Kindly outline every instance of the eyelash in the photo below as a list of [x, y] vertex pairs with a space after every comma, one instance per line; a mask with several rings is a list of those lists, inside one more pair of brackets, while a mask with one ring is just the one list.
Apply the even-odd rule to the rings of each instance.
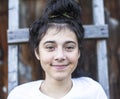
[[72, 51], [75, 47], [73, 46], [69, 46], [64, 48], [68, 51]]
[[[70, 52], [76, 47], [72, 46], [68, 46], [64, 48], [66, 49], [65, 50], [69, 52]], [[46, 49], [49, 51], [54, 51], [55, 49], [55, 47], [53, 46], [46, 46]]]
[[47, 46], [46, 49], [50, 51], [52, 51], [56, 48], [53, 46]]

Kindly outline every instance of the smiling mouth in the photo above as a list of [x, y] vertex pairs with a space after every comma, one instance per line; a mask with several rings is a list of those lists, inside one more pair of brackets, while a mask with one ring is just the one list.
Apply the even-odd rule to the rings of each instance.
[[64, 64], [66, 65], [62, 64], [58, 65], [60, 64], [57, 65], [52, 65], [51, 63], [51, 66], [55, 67], [57, 69], [64, 69], [70, 64]]

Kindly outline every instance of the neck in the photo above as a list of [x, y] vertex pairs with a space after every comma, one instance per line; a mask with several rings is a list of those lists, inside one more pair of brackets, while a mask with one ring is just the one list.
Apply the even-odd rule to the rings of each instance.
[[70, 91], [72, 87], [72, 82], [70, 77], [69, 79], [61, 80], [63, 81], [49, 80], [51, 79], [47, 80], [47, 78], [42, 84], [40, 90], [45, 94], [48, 96], [55, 98], [60, 98], [64, 96]]

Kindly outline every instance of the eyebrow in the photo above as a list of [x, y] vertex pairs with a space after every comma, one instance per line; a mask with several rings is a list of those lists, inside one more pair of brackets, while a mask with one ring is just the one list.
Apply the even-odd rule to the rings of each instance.
[[76, 42], [72, 41], [66, 41], [65, 44], [72, 43], [76, 44]]
[[[76, 44], [76, 42], [72, 41], [66, 41], [65, 44], [67, 44], [71, 43]], [[46, 43], [55, 43], [55, 41], [48, 41], [44, 42], [44, 46]]]
[[46, 43], [55, 43], [55, 41], [48, 41], [44, 42], [44, 46]]

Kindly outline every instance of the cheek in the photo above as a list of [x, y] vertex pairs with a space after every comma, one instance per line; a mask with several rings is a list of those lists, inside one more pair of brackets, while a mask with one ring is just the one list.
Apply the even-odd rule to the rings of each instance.
[[79, 57], [80, 57], [79, 53], [74, 53], [70, 55], [68, 56], [70, 57], [68, 57], [71, 62], [75, 64], [79, 63], [78, 62]]
[[40, 63], [43, 70], [46, 71], [49, 66], [48, 65], [50, 64], [50, 60], [48, 56], [49, 55], [47, 55], [43, 54], [45, 55], [40, 55]]
[[75, 58], [71, 58], [71, 62], [75, 64], [79, 63], [78, 62], [78, 58], [74, 57]]
[[44, 65], [50, 63], [52, 59], [52, 55], [49, 55], [43, 52], [41, 52], [40, 55], [40, 59], [41, 65]]
[[77, 61], [79, 59], [80, 55], [80, 51], [77, 50], [75, 51], [71, 54], [71, 57], [72, 59]]

